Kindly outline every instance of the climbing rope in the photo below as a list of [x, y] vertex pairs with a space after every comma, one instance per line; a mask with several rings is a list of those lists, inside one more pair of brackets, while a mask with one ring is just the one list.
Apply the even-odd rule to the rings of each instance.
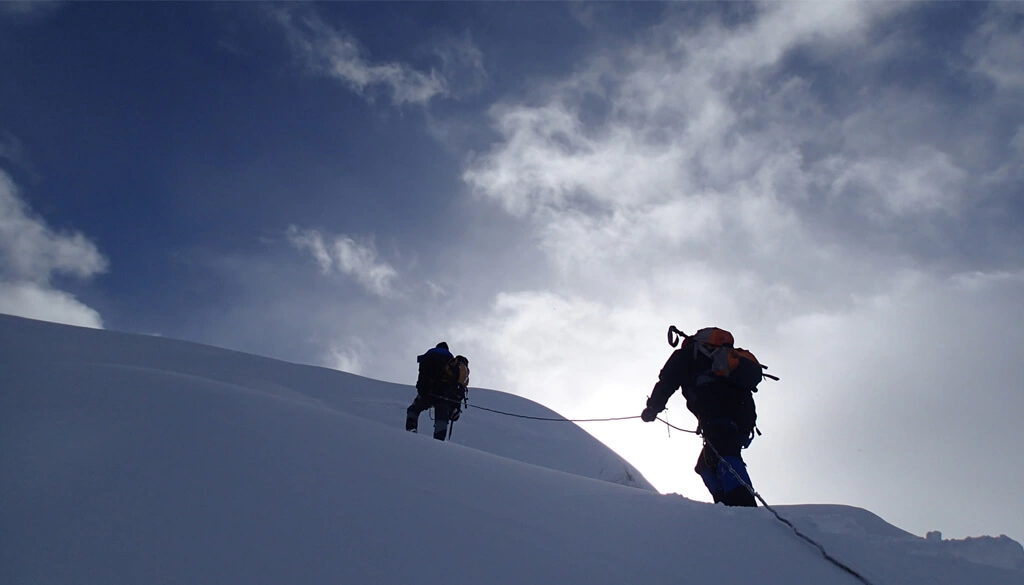
[[[468, 408], [473, 408], [507, 416], [524, 419], [554, 422], [603, 422], [629, 420], [642, 418], [638, 415], [623, 417], [580, 419], [571, 419], [547, 417], [541, 417], [517, 414], [479, 406], [466, 402], [465, 406]], [[436, 399], [443, 401], [457, 403], [462, 403], [463, 401], [435, 395]], [[692, 431], [683, 431], [686, 432], [694, 432]]]
[[[705, 442], [717, 458], [726, 465], [729, 471], [737, 480], [743, 486], [760, 502], [763, 507], [773, 514], [775, 518], [790, 528], [796, 535], [816, 548], [824, 558], [866, 585], [873, 585], [863, 575], [828, 553], [823, 546], [802, 532], [791, 522], [782, 516], [764, 500], [762, 496], [748, 484], [730, 464], [727, 460], [723, 459], [711, 443]], [[627, 420], [641, 418], [637, 416], [585, 419], [574, 419], [539, 417], [515, 414], [473, 405], [467, 405], [470, 407], [502, 415], [525, 419], [556, 422], [601, 422]], [[698, 431], [684, 429], [671, 424], [658, 416], [657, 420], [672, 429], [689, 434], [699, 435]]]
[[665, 424], [670, 428], [682, 432], [697, 435], [701, 434], [697, 431], [684, 429], [673, 425], [669, 423], [665, 420], [660, 417], [657, 417], [656, 420]]
[[533, 420], [556, 422], [602, 422], [628, 420], [640, 418], [640, 415], [623, 417], [584, 419], [568, 419], [562, 418], [540, 417], [510, 413], [469, 404], [468, 407], [512, 417]]
[[[705, 445], [709, 447], [718, 460], [724, 463], [729, 471], [744, 488], [781, 522], [789, 527], [796, 535], [816, 548], [824, 558], [852, 576], [865, 585], [873, 585], [868, 579], [852, 568], [828, 553], [823, 546], [802, 532], [791, 522], [782, 516], [764, 500], [762, 496], [749, 484], [742, 477], [731, 465], [728, 461], [722, 458], [715, 447], [709, 442], [705, 441]], [[640, 418], [639, 414], [635, 416], [583, 419], [571, 419], [533, 416], [511, 413], [470, 404], [466, 404], [467, 407], [474, 408], [506, 416], [524, 419], [555, 422], [603, 422], [629, 420]], [[656, 420], [675, 430], [689, 434], [700, 435], [698, 431], [684, 429], [671, 424], [662, 418], [657, 416]], [[450, 399], [439, 397], [443, 400], [458, 402]]]
[[728, 461], [721, 457], [717, 450], [710, 442], [705, 441], [705, 445], [709, 447], [718, 460], [725, 465], [738, 482], [770, 512], [774, 515], [776, 519], [788, 526], [796, 535], [818, 549], [824, 558], [851, 575], [866, 585], [873, 585], [869, 580], [852, 568], [829, 554], [822, 545], [803, 533], [793, 524], [788, 520], [782, 517], [775, 509], [768, 505], [761, 495], [749, 485], [731, 465]]

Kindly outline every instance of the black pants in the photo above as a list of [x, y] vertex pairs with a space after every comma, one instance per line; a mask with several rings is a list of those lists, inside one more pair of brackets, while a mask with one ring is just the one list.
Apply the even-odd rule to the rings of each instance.
[[453, 412], [458, 408], [457, 403], [431, 394], [418, 393], [416, 397], [407, 410], [406, 431], [416, 431], [418, 427], [418, 420], [421, 413], [430, 408], [434, 408], [434, 438], [442, 441], [446, 439], [450, 420]]

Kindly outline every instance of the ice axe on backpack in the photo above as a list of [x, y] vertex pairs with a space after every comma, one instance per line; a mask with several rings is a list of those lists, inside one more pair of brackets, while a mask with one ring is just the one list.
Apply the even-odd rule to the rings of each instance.
[[[673, 325], [670, 325], [668, 329], [667, 336], [668, 342], [671, 347], [676, 348], [679, 344], [680, 338], [684, 339], [689, 339], [691, 336], [680, 330]], [[778, 377], [763, 371], [762, 371], [762, 376], [776, 381], [780, 381]], [[767, 366], [763, 364], [759, 364], [762, 370], [767, 370]], [[729, 345], [731, 348], [731, 335], [729, 335]]]
[[680, 337], [684, 339], [690, 337], [680, 330], [675, 327], [674, 325], [670, 325], [668, 331], [668, 342], [670, 346], [674, 348], [678, 346]]

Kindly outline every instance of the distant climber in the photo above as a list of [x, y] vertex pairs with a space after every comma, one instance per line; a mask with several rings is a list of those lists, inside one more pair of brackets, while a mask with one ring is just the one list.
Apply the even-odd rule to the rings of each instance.
[[417, 358], [419, 372], [416, 384], [417, 395], [407, 410], [406, 431], [417, 432], [419, 416], [425, 409], [434, 408], [434, 423], [433, 438], [444, 441], [450, 432], [449, 425], [460, 418], [463, 404], [467, 397], [469, 374], [468, 359], [461, 355], [453, 357], [446, 342], [441, 342]]
[[746, 486], [753, 486], [740, 452], [753, 440], [756, 427], [756, 410], [752, 395], [763, 376], [762, 367], [750, 352], [733, 346], [733, 336], [726, 330], [705, 327], [690, 337], [671, 326], [668, 340], [674, 348], [679, 338], [672, 339], [673, 333], [682, 335], [686, 340], [668, 359], [641, 415], [643, 422], [654, 421], [676, 389], [681, 387], [687, 408], [698, 418], [698, 431], [703, 437], [705, 445], [700, 454], [694, 471], [701, 476], [715, 503], [721, 502], [728, 506], [757, 506], [753, 493]]

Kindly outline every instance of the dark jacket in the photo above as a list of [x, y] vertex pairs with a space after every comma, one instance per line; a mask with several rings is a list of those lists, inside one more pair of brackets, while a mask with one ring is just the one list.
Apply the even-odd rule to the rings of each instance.
[[447, 349], [439, 347], [434, 347], [416, 358], [419, 365], [419, 372], [416, 387], [420, 394], [447, 397], [451, 392], [450, 384], [446, 384], [442, 378], [445, 367], [455, 356]]
[[659, 380], [647, 402], [647, 406], [659, 412], [664, 409], [669, 399], [677, 388], [681, 388], [687, 407], [703, 425], [715, 419], [728, 419], [736, 423], [739, 431], [744, 435], [752, 430], [756, 422], [756, 411], [751, 391], [733, 385], [727, 381], [709, 380], [705, 375], [711, 368], [711, 358], [696, 350], [692, 344], [685, 344], [670, 356], [660, 373]]

